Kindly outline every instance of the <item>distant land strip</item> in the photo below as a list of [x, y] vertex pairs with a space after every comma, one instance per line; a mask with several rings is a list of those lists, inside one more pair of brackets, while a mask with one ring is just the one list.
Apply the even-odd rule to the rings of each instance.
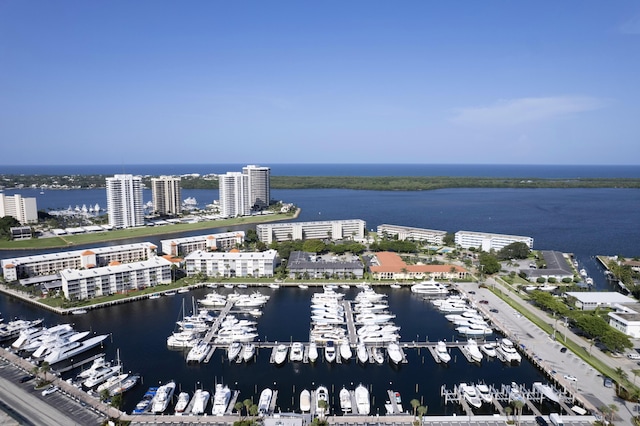
[[[640, 188], [640, 178], [566, 178], [560, 179], [540, 178], [459, 177], [407, 176], [271, 176], [271, 189], [344, 189], [390, 191], [411, 191], [432, 190], [448, 188]], [[104, 188], [106, 178], [112, 175], [12, 175], [0, 174], [0, 189], [27, 188], [58, 189], [89, 189]], [[218, 189], [218, 179], [212, 175], [205, 176], [183, 176], [181, 182], [182, 189]], [[150, 176], [143, 176], [143, 182], [150, 188]]]

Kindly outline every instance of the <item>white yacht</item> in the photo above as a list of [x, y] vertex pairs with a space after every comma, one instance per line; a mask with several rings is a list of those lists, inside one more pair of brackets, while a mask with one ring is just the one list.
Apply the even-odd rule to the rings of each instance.
[[205, 298], [198, 300], [199, 303], [205, 306], [220, 307], [225, 306], [227, 302], [226, 297], [223, 295], [214, 292], [206, 295]]
[[503, 338], [500, 342], [496, 349], [497, 354], [499, 359], [504, 362], [509, 363], [517, 363], [521, 362], [522, 357], [517, 351], [513, 343], [508, 338]]
[[[319, 386], [316, 390], [316, 413], [322, 416], [328, 415], [330, 410], [329, 409], [328, 389], [324, 386]], [[320, 402], [324, 400], [324, 404]], [[325, 405], [325, 407], [322, 406]]]
[[471, 385], [467, 385], [466, 383], [460, 383], [459, 388], [460, 393], [464, 398], [472, 407], [479, 408], [482, 404], [482, 400], [477, 394], [475, 387]]
[[486, 343], [482, 345], [481, 344], [480, 348], [483, 353], [489, 357], [496, 357], [497, 355], [496, 348], [496, 344], [494, 343]]
[[446, 286], [440, 283], [433, 280], [428, 281], [424, 281], [420, 283], [411, 286], [411, 292], [424, 295], [431, 295], [438, 296], [448, 294], [448, 290]]
[[300, 398], [300, 409], [303, 413], [308, 412], [310, 411], [311, 407], [311, 394], [309, 390], [305, 389], [301, 391]]
[[82, 384], [85, 388], [90, 389], [102, 383], [109, 378], [117, 375], [121, 370], [121, 366], [119, 365], [112, 366], [107, 364], [97, 368], [93, 370], [92, 374], [87, 377]]
[[178, 396], [178, 398], [175, 407], [175, 413], [179, 415], [181, 415], [186, 409], [190, 400], [190, 396], [189, 393], [185, 392], [181, 392]]
[[240, 353], [242, 349], [242, 344], [238, 342], [234, 342], [229, 345], [228, 352], [228, 359], [230, 362], [234, 360]]
[[383, 364], [384, 362], [384, 355], [381, 349], [377, 347], [374, 347], [372, 351], [373, 351], [373, 357], [376, 363], [379, 364]]
[[152, 401], [151, 406], [151, 412], [158, 414], [162, 413], [166, 410], [168, 405], [172, 398], [175, 390], [176, 385], [174, 381], [171, 381], [159, 387]]
[[359, 343], [357, 346], [356, 351], [358, 360], [363, 364], [368, 362], [369, 358], [366, 346], [364, 343]]
[[110, 366], [110, 362], [106, 361], [104, 356], [99, 356], [101, 357], [95, 358], [89, 368], [80, 372], [76, 377], [78, 379], [85, 379], [91, 376], [98, 368], [106, 366]]
[[521, 391], [519, 386], [516, 382], [512, 382], [509, 388], [509, 401], [520, 401], [524, 402], [524, 397]]
[[114, 387], [118, 384], [123, 382], [130, 375], [127, 373], [123, 373], [112, 376], [99, 385], [96, 389], [97, 392], [100, 393], [105, 390], [108, 390]]
[[197, 389], [194, 394], [192, 402], [191, 410], [190, 414], [195, 415], [200, 415], [205, 414], [206, 408], [208, 404], [210, 397], [210, 392], [202, 389]]
[[550, 400], [554, 402], [559, 402], [561, 396], [555, 391], [553, 387], [547, 384], [543, 384], [542, 382], [533, 382], [533, 389], [536, 390]]
[[217, 384], [215, 390], [213, 403], [212, 414], [215, 415], [220, 416], [224, 415], [230, 400], [231, 396], [231, 392], [228, 386], [224, 386], [221, 384]]
[[298, 362], [303, 360], [304, 350], [304, 346], [299, 342], [296, 342], [292, 343], [291, 348], [289, 355], [289, 360], [293, 362]]
[[259, 415], [263, 416], [269, 413], [270, 409], [271, 400], [273, 393], [271, 389], [266, 388], [261, 392], [258, 404], [258, 409]]
[[344, 414], [349, 413], [352, 411], [352, 404], [351, 395], [349, 391], [349, 390], [344, 387], [343, 387], [339, 393], [339, 397], [341, 409]]
[[206, 357], [211, 349], [211, 345], [206, 343], [205, 341], [200, 341], [190, 349], [188, 353], [186, 358], [187, 362], [202, 362]]
[[439, 341], [436, 346], [436, 354], [439, 360], [444, 363], [448, 363], [451, 359], [451, 357], [449, 353], [445, 342], [443, 341]]
[[327, 341], [327, 342], [324, 353], [325, 357], [325, 360], [329, 363], [331, 363], [335, 361], [336, 357], [336, 349], [333, 341]]
[[483, 355], [478, 347], [477, 342], [473, 339], [468, 339], [467, 344], [462, 347], [461, 349], [470, 360], [476, 362], [481, 362], [483, 358]]
[[477, 384], [475, 387], [478, 395], [482, 400], [484, 402], [490, 405], [493, 401], [493, 396], [489, 387], [485, 384]]
[[397, 364], [401, 363], [403, 358], [401, 350], [398, 344], [394, 342], [388, 344], [387, 348], [387, 352], [389, 356], [389, 357], [393, 363]]
[[276, 347], [276, 351], [274, 357], [274, 362], [279, 365], [283, 364], [285, 361], [287, 357], [288, 352], [288, 348], [285, 344], [280, 344]]
[[253, 357], [255, 354], [256, 348], [255, 344], [251, 343], [248, 343], [243, 346], [242, 357], [245, 362], [249, 362]]
[[355, 397], [357, 406], [358, 414], [365, 415], [369, 415], [370, 411], [370, 403], [369, 392], [367, 388], [361, 384], [355, 389]]
[[340, 352], [340, 355], [343, 360], [348, 360], [353, 356], [352, 351], [350, 346], [348, 342], [346, 341], [345, 341], [340, 344], [339, 348]]
[[172, 348], [190, 348], [196, 345], [199, 339], [198, 334], [191, 331], [177, 331], [172, 333], [167, 339], [167, 347]]
[[68, 359], [78, 354], [86, 351], [101, 344], [109, 335], [105, 334], [92, 337], [91, 338], [81, 342], [74, 342], [80, 345], [71, 347], [69, 346], [52, 349], [50, 353], [43, 359], [51, 365], [58, 362]]
[[310, 342], [309, 347], [309, 352], [308, 356], [310, 361], [315, 362], [319, 356], [317, 348], [317, 345], [314, 340], [313, 342]]

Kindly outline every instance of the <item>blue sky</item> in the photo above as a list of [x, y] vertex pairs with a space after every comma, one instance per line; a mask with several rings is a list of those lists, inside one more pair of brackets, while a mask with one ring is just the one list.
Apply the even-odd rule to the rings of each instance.
[[370, 1], [111, 1], [107, 2], [3, 0], [0, 6], [0, 164], [286, 163], [638, 164], [640, 156], [640, 2], [634, 1]]

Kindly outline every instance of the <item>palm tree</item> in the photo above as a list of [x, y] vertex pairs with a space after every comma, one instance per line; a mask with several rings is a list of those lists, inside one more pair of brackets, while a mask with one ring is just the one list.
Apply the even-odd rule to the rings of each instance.
[[242, 402], [239, 401], [234, 404], [235, 411], [236, 410], [238, 413], [238, 415], [240, 418], [242, 409], [244, 406]]
[[621, 379], [623, 381], [627, 379], [628, 375], [624, 369], [620, 367], [617, 367], [615, 370], [616, 375], [618, 375]]
[[249, 407], [249, 414], [252, 416], [256, 416], [258, 413], [259, 409], [257, 405], [253, 404]]
[[44, 375], [44, 380], [47, 381], [47, 374], [50, 370], [50, 364], [47, 362], [45, 361], [41, 363], [40, 370]]
[[415, 417], [416, 415], [417, 408], [420, 406], [420, 401], [416, 399], [412, 399], [410, 402], [411, 406], [413, 407], [414, 415]]
[[599, 408], [599, 409], [603, 416], [606, 421], [607, 419], [611, 413], [611, 411], [609, 407], [605, 405], [600, 407]]
[[417, 407], [417, 412], [419, 416], [421, 421], [422, 421], [422, 417], [427, 413], [428, 409], [428, 407], [426, 406], [422, 406]]
[[100, 401], [104, 402], [108, 400], [110, 396], [110, 393], [108, 389], [103, 389], [100, 393]]
[[510, 406], [506, 406], [508, 407], [505, 407], [505, 412], [507, 417], [507, 421], [512, 412], [512, 408]]
[[520, 424], [520, 416], [522, 412], [522, 409], [524, 405], [524, 401], [520, 400], [515, 400], [511, 403], [514, 407], [514, 415], [517, 415], [517, 424]]
[[321, 416], [320, 414], [321, 419], [323, 419], [326, 412], [326, 410], [328, 406], [328, 402], [324, 400], [320, 400], [319, 402], [318, 400], [318, 406], [321, 410]]
[[617, 404], [611, 403], [613, 404], [609, 404], [610, 416], [610, 420], [612, 423], [616, 412], [617, 412], [619, 408]]
[[252, 400], [250, 399], [246, 399], [242, 401], [243, 406], [244, 405], [247, 415], [249, 415], [249, 412], [250, 408], [253, 404]]

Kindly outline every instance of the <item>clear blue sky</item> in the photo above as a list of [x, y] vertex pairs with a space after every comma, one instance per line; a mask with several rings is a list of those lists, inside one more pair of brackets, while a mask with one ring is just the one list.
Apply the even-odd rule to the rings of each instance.
[[44, 1], [6, 0], [0, 1], [0, 164], [243, 163], [484, 163], [529, 164], [640, 164], [640, 2], [591, 0], [541, 1], [344, 1]]

